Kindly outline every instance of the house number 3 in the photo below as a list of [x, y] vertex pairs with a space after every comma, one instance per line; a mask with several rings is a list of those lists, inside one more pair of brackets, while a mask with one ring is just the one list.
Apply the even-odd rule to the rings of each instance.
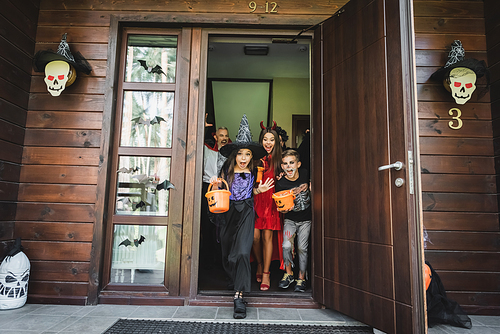
[[454, 124], [454, 121], [449, 121], [449, 124], [448, 124], [451, 129], [456, 130], [460, 129], [463, 125], [463, 122], [460, 117], [461, 117], [461, 110], [457, 108], [453, 108], [449, 110], [449, 115], [452, 116], [454, 115], [454, 112], [456, 112], [457, 116], [451, 118], [457, 122], [457, 124], [456, 126], [452, 125]]
[[265, 9], [265, 13], [276, 13], [278, 12], [277, 8], [278, 6], [277, 2], [265, 2], [265, 6], [258, 6], [256, 2], [255, 1], [251, 1], [248, 5], [251, 10], [250, 13], [255, 12], [257, 8], [261, 8]]

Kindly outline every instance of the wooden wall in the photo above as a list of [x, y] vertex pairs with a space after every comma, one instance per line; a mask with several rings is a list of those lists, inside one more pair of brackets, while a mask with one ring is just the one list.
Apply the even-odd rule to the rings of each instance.
[[[478, 81], [478, 87], [471, 99], [464, 105], [457, 105], [450, 94], [444, 88], [442, 84], [429, 80], [431, 74], [446, 63], [451, 43], [456, 39], [461, 40], [467, 57], [488, 61], [487, 49], [495, 49], [487, 40], [485, 26], [485, 8], [482, 1], [440, 1], [414, 0], [419, 119], [421, 155], [424, 224], [430, 238], [425, 256], [440, 276], [450, 298], [457, 301], [469, 314], [500, 314], [499, 300], [500, 286], [500, 255], [497, 177], [495, 170], [495, 148], [493, 144], [492, 118], [490, 102], [493, 98], [494, 88], [482, 96], [481, 92], [485, 87], [486, 81], [484, 77]], [[452, 108], [460, 108], [462, 115], [463, 127], [457, 131], [447, 125], [452, 119], [448, 112]], [[495, 36], [498, 45], [498, 25]], [[496, 50], [497, 62], [499, 53], [497, 44]]]
[[39, 2], [38, 0], [2, 0], [0, 5], [2, 9], [0, 13], [0, 262], [12, 245], [14, 236], [16, 205], [19, 185], [19, 180], [22, 158], [23, 142], [25, 134], [26, 115], [28, 107], [30, 83], [31, 64], [34, 52]]

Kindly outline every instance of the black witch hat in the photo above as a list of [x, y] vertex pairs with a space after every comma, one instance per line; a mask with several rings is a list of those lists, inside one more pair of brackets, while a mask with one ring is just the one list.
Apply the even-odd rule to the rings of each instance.
[[465, 59], [465, 51], [460, 40], [455, 40], [451, 45], [452, 48], [448, 56], [449, 58], [446, 64], [431, 75], [431, 80], [436, 80], [441, 82], [449, 77], [450, 72], [454, 69], [460, 67], [470, 68], [469, 69], [475, 72], [477, 79], [485, 75], [487, 79], [487, 83], [489, 84], [489, 71], [484, 60], [478, 60], [473, 58], [469, 58]]
[[268, 154], [263, 147], [263, 146], [256, 142], [252, 142], [252, 135], [250, 131], [249, 124], [245, 113], [241, 119], [239, 128], [238, 133], [234, 142], [224, 145], [219, 151], [224, 157], [228, 158], [234, 150], [237, 150], [245, 148], [252, 151], [253, 159], [258, 160], [262, 158]]
[[67, 36], [67, 33], [64, 33], [58, 48], [57, 53], [52, 50], [42, 50], [37, 52], [34, 58], [33, 67], [36, 72], [44, 72], [47, 64], [53, 61], [62, 61], [66, 62], [74, 67], [77, 72], [82, 72], [89, 75], [92, 70], [90, 65], [80, 52], [77, 52], [73, 54], [71, 52], [68, 44], [66, 40]]

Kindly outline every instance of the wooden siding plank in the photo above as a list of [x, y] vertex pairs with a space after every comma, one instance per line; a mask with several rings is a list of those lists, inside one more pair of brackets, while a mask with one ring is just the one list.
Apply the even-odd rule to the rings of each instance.
[[32, 68], [32, 54], [28, 54], [22, 51], [16, 47], [8, 40], [2, 36], [0, 36], [0, 56], [13, 64], [14, 64], [27, 73], [30, 73]]
[[78, 41], [78, 43], [107, 43], [109, 39], [109, 27], [67, 27], [39, 26], [37, 30], [37, 42], [51, 43], [60, 43], [63, 33], [67, 33], [67, 41], [70, 46], [70, 50], [73, 41]]
[[468, 156], [493, 156], [493, 143], [491, 139], [467, 138], [451, 138], [443, 137], [439, 138], [435, 137], [419, 137], [421, 154]]
[[110, 27], [110, 16], [121, 13], [119, 11], [75, 10], [40, 10], [38, 21], [39, 26], [65, 26], [86, 27], [90, 26], [99, 27]]
[[16, 212], [17, 204], [13, 202], [0, 202], [0, 221], [2, 225], [4, 221], [14, 221], [16, 218]]
[[29, 55], [33, 54], [34, 46], [34, 40], [29, 37], [24, 33], [16, 26], [7, 20], [8, 19], [0, 14], [0, 35], [9, 40], [13, 45]]
[[5, 121], [0, 119], [0, 139], [19, 145], [23, 145], [24, 138], [25, 134], [25, 130], [21, 127], [11, 123]]
[[469, 271], [493, 271], [497, 272], [500, 271], [500, 257], [495, 252], [459, 251], [451, 251], [429, 250], [425, 250], [425, 259], [431, 263], [432, 267], [436, 270], [446, 270]]
[[[497, 241], [500, 240], [500, 233], [496, 232], [481, 232], [459, 231], [428, 231], [428, 236], [432, 243], [427, 243], [427, 250], [444, 250], [467, 251], [485, 251], [496, 252], [500, 251], [500, 243]], [[500, 267], [492, 268], [490, 270], [500, 271]]]
[[[479, 313], [480, 314], [487, 315], [484, 312], [486, 308], [493, 307], [497, 309], [496, 313], [490, 313], [490, 315], [497, 315], [498, 310], [498, 300], [500, 300], [500, 293], [491, 292], [472, 292], [466, 290], [462, 291], [447, 291], [447, 297], [459, 303], [462, 307], [466, 305], [477, 305], [477, 309], [479, 309], [483, 312]], [[467, 309], [471, 309], [471, 307], [467, 307]]]
[[95, 198], [96, 186], [92, 185], [62, 185], [36, 184], [24, 183], [19, 185], [19, 192], [18, 197], [19, 201], [30, 202], [40, 202], [63, 203], [82, 203], [95, 204]]
[[0, 181], [0, 201], [16, 201], [17, 199], [17, 194], [19, 186], [19, 184], [17, 183], [10, 182]]
[[[457, 120], [453, 120], [451, 115], [449, 118], [444, 120], [419, 120], [419, 135], [422, 137], [430, 136], [445, 137], [464, 137], [487, 138], [492, 138], [493, 133], [491, 121], [462, 120], [461, 127], [460, 129], [454, 129], [450, 128], [450, 124], [455, 127], [459, 124]], [[454, 111], [452, 115], [456, 116], [458, 112]]]
[[[95, 185], [97, 182], [98, 167], [72, 166], [65, 166], [25, 165], [21, 170], [19, 181], [22, 183], [52, 183], [75, 184], [90, 184]], [[1, 176], [1, 169], [0, 171], [0, 178]]]
[[9, 241], [9, 243], [5, 242], [0, 242], [0, 254], [4, 254], [12, 248], [12, 244], [10, 244], [10, 241], [14, 239], [14, 228], [15, 222], [11, 222], [1, 221], [0, 224], [0, 241]]
[[488, 292], [495, 292], [500, 291], [500, 273], [480, 272], [470, 272], [446, 271], [436, 270], [442, 281], [447, 291], [459, 291], [463, 290], [467, 291]]
[[102, 112], [76, 112], [54, 111], [28, 111], [27, 115], [26, 124], [26, 128], [40, 128], [63, 129], [79, 129], [100, 130], [102, 127]]
[[89, 223], [83, 223], [39, 222], [32, 222], [16, 221], [15, 234], [23, 240], [42, 241], [65, 241], [88, 242], [92, 241], [93, 224]]
[[[449, 109], [459, 107], [462, 113], [461, 118], [463, 120], [491, 120], [491, 107], [485, 103], [477, 103], [469, 102], [464, 105], [459, 106], [453, 105], [453, 106], [446, 102], [427, 102], [419, 101], [418, 106], [418, 115], [419, 119], [446, 119], [450, 120], [452, 119], [449, 113]], [[453, 115], [456, 116], [456, 111]]]
[[89, 262], [61, 261], [41, 261], [31, 260], [30, 280], [37, 282], [38, 281], [51, 281], [74, 282], [84, 282], [88, 281], [88, 276]]
[[[415, 37], [415, 50], [441, 50], [441, 52], [449, 52], [451, 45], [456, 38], [456, 34], [417, 34]], [[486, 36], [482, 35], [473, 35], [469, 36], [465, 35], [461, 35], [460, 39], [464, 48], [467, 52], [474, 51], [483, 51], [483, 52], [487, 49], [486, 42]]]
[[[450, 93], [446, 90], [442, 84], [417, 84], [417, 90], [419, 98], [419, 101], [441, 101], [453, 103], [454, 107], [461, 107], [455, 104], [455, 101]], [[490, 92], [485, 90], [485, 86], [478, 86], [476, 90], [472, 95], [468, 102], [490, 102]]]
[[53, 242], [37, 241], [23, 240], [24, 253], [27, 255], [30, 260], [39, 260], [62, 261], [68, 261], [87, 262], [90, 260], [91, 252], [91, 243], [73, 242]]
[[24, 147], [22, 155], [24, 164], [53, 165], [69, 165], [92, 166], [98, 166], [99, 162], [99, 148], [63, 148], [41, 147]]
[[447, 34], [452, 33], [459, 35], [485, 35], [485, 22], [484, 18], [473, 18], [465, 17], [455, 18], [443, 17], [439, 18], [429, 17], [415, 17], [414, 20], [415, 33], [443, 33]]
[[26, 118], [26, 110], [9, 102], [5, 100], [0, 98], [0, 110], [2, 111], [0, 114], [0, 119], [3, 119], [23, 127], [25, 126]]
[[0, 57], [0, 77], [14, 85], [20, 89], [27, 92], [30, 90], [30, 84], [31, 78], [29, 74], [13, 64]]
[[104, 95], [62, 94], [58, 97], [56, 99], [47, 92], [47, 93], [30, 94], [29, 106], [29, 110], [74, 111], [102, 111], [103, 107]]
[[427, 230], [464, 231], [500, 232], [499, 215], [497, 212], [493, 213], [481, 213], [459, 212], [434, 212], [426, 211], [423, 213], [424, 221], [424, 225]]
[[20, 88], [2, 78], [0, 78], [0, 98], [4, 99], [22, 108], [27, 110], [29, 93], [25, 91], [18, 89]]
[[49, 147], [53, 146], [64, 147], [84, 147], [86, 148], [99, 147], [101, 131], [97, 130], [72, 130], [50, 129], [28, 129], [26, 131], [24, 144], [28, 146], [40, 146]]
[[437, 173], [441, 174], [445, 173], [464, 174], [495, 174], [495, 162], [493, 157], [454, 156], [435, 156], [421, 155], [420, 161], [422, 173]]
[[413, 6], [414, 10], [414, 17], [455, 17], [482, 18], [484, 17], [483, 2], [460, 1], [430, 1], [420, 2], [416, 1]]
[[[119, 3], [109, 0], [100, 1], [97, 3], [92, 0], [86, 0], [63, 3], [51, 0], [41, 2], [40, 10], [93, 10], [100, 11], [104, 10], [109, 11], [141, 11], [146, 10], [149, 12], [181, 12], [204, 13], [238, 13], [245, 14], [251, 12], [247, 2], [229, 2], [221, 0], [209, 1], [189, 2], [178, 0], [160, 2], [153, 0], [145, 0], [138, 2], [133, 2]], [[289, 0], [277, 7], [278, 14], [267, 14], [270, 16], [278, 16], [281, 14], [301, 14], [320, 15], [327, 14], [332, 15], [345, 4], [348, 0], [322, 0], [307, 2], [296, 0]], [[264, 15], [265, 13], [263, 6], [259, 8], [254, 15]]]
[[[104, 88], [105, 78], [90, 77], [84, 74], [80, 74], [77, 78], [75, 82], [70, 86], [64, 89], [64, 94], [104, 94]], [[31, 81], [31, 93], [47, 93], [47, 87], [44, 80], [44, 76], [34, 76]]]
[[0, 139], [0, 147], [2, 148], [0, 151], [0, 160], [16, 163], [21, 163], [22, 157], [22, 153], [23, 149], [22, 146], [11, 143]]
[[[430, 66], [441, 67], [445, 65], [448, 59], [448, 54], [451, 44], [446, 45], [447, 51], [437, 50], [415, 50], [416, 58], [416, 64], [417, 68], [420, 66]], [[467, 52], [467, 57], [474, 58], [479, 60], [483, 60], [487, 62], [487, 53], [483, 51], [479, 52], [471, 51], [473, 52]], [[420, 101], [420, 95], [419, 98]]]
[[11, 1], [7, 0], [1, 0], [0, 5], [2, 8], [2, 13], [8, 13], [8, 16], [5, 18], [9, 21], [29, 38], [33, 41], [35, 40], [36, 31], [37, 27], [37, 18], [34, 16], [32, 20], [25, 14], [26, 10], [16, 7]]
[[27, 16], [28, 20], [32, 22], [36, 27], [37, 19], [38, 19], [39, 5], [40, 0], [8, 0], [23, 13], [23, 15]]
[[428, 193], [424, 192], [422, 195], [422, 206], [424, 211], [447, 211], [470, 212], [498, 212], [497, 194], [489, 194], [443, 193]]
[[[89, 62], [92, 60], [107, 60], [107, 44], [101, 44], [79, 43], [71, 43], [70, 47], [72, 53], [80, 52]], [[35, 52], [42, 50], [57, 50], [59, 42], [55, 43], [37, 43], [35, 47]], [[31, 60], [29, 66], [31, 69]], [[0, 44], [1, 46], [1, 39]]]
[[30, 281], [29, 291], [28, 296], [32, 296], [36, 297], [37, 295], [50, 296], [56, 296], [67, 297], [73, 298], [77, 296], [86, 296], [87, 290], [87, 283], [81, 282], [66, 282], [34, 281]]
[[427, 192], [440, 192], [485, 193], [497, 193], [496, 180], [496, 175], [462, 175], [440, 174], [421, 174], [422, 184], [422, 191]]
[[18, 209], [15, 218], [16, 221], [55, 221], [78, 222], [94, 222], [94, 205], [86, 204], [70, 204], [48, 203], [27, 203], [19, 202], [17, 205]]
[[0, 161], [0, 180], [4, 181], [15, 182], [19, 182], [20, 173], [21, 167], [19, 164], [15, 164], [4, 161]]

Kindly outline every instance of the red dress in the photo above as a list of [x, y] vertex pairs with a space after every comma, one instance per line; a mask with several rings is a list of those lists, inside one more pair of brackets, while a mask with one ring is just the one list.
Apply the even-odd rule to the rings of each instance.
[[[284, 269], [283, 263], [282, 248], [283, 238], [281, 217], [278, 211], [274, 200], [272, 196], [274, 192], [274, 188], [262, 193], [254, 195], [255, 225], [255, 228], [261, 230], [266, 229], [273, 230], [273, 251], [272, 260], [280, 260], [280, 265], [281, 269]], [[271, 156], [269, 155], [262, 159], [264, 166], [264, 171], [262, 179], [263, 184], [269, 177], [275, 180], [274, 169], [269, 163]]]

